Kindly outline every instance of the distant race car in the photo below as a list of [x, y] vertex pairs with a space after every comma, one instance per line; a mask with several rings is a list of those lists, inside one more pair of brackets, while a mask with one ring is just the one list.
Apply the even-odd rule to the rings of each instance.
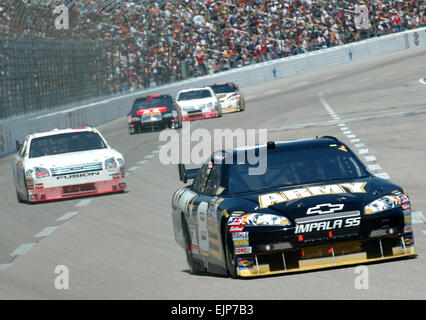
[[245, 102], [244, 97], [242, 93], [234, 83], [228, 83], [218, 83], [211, 86], [216, 95], [220, 102], [222, 109], [222, 113], [228, 113], [240, 111], [245, 111]]
[[[172, 198], [174, 238], [185, 251], [188, 264], [191, 272], [206, 271], [236, 277], [250, 277], [308, 270], [369, 262], [416, 255], [412, 230], [410, 201], [404, 189], [386, 180], [376, 177], [370, 173], [356, 155], [345, 144], [333, 137], [287, 142], [270, 142], [266, 145], [214, 153], [200, 169], [186, 169], [183, 164], [178, 165], [181, 182], [194, 179], [192, 184], [176, 191]], [[253, 163], [253, 156], [263, 154], [267, 170], [261, 175], [252, 174], [258, 165]], [[251, 162], [240, 160], [248, 157], [252, 155]]]
[[210, 87], [206, 87], [204, 88], [195, 88], [183, 90], [178, 93], [176, 99], [177, 104], [181, 111], [182, 115], [182, 120], [185, 121], [198, 120], [210, 118], [221, 117], [222, 115], [222, 110], [219, 101]]
[[128, 121], [129, 131], [130, 134], [138, 133], [144, 130], [150, 130], [168, 128], [176, 129], [182, 127], [182, 118], [181, 114], [170, 95], [151, 95], [136, 99], [127, 117]]
[[41, 133], [35, 133], [28, 135], [22, 144], [17, 143], [18, 152], [13, 161], [13, 173], [17, 197], [19, 202], [35, 202], [100, 194], [125, 191], [126, 189], [124, 158], [119, 152], [111, 148], [98, 130], [91, 127], [83, 127], [81, 128], [59, 129]]

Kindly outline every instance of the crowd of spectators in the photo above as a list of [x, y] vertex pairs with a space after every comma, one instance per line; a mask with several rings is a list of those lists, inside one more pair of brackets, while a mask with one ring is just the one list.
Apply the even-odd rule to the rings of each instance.
[[[92, 40], [109, 41], [115, 45], [110, 53], [115, 57], [106, 69], [111, 73], [106, 79], [124, 78], [126, 84], [110, 84], [110, 91], [137, 89], [181, 79], [198, 76], [339, 45], [372, 37], [411, 29], [426, 25], [426, 6], [424, 0], [376, 0], [354, 1], [326, 0], [193, 0], [133, 1], [77, 0], [1, 0], [0, 5], [0, 37], [26, 37], [35, 38]], [[69, 30], [58, 30], [55, 26], [55, 19], [59, 18], [52, 10], [59, 5], [66, 5], [69, 10]], [[358, 29], [354, 19], [360, 15], [354, 6], [365, 4], [368, 8], [369, 27]]]

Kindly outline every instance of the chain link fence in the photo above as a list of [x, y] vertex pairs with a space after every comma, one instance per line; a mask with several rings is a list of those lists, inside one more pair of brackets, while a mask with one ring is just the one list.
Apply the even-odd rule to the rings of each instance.
[[149, 69], [147, 65], [138, 61], [131, 55], [123, 54], [126, 50], [134, 45], [136, 40], [132, 38], [106, 41], [96, 40], [70, 40], [26, 39], [0, 38], [0, 119], [8, 118], [21, 115], [26, 115], [55, 108], [59, 106], [69, 105], [104, 96], [128, 92], [133, 90], [146, 88], [169, 82], [171, 78], [166, 66], [160, 65], [156, 74], [148, 74]]

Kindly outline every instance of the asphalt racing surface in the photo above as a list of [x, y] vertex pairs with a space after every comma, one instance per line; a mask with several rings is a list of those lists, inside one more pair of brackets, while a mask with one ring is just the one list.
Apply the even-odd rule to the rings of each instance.
[[[271, 82], [243, 89], [247, 102], [246, 112], [226, 114], [221, 118], [194, 122], [192, 128], [219, 129], [268, 129], [268, 140], [281, 141], [327, 135], [333, 135], [347, 143], [369, 167], [371, 171], [404, 187], [411, 197], [417, 258], [368, 264], [368, 286], [361, 289], [356, 285], [358, 274], [355, 266], [294, 274], [244, 280], [238, 280], [210, 275], [192, 276], [188, 270], [184, 252], [174, 241], [171, 216], [171, 195], [181, 186], [176, 165], [164, 165], [159, 160], [159, 152], [165, 142], [159, 139], [159, 131], [129, 136], [125, 118], [98, 127], [110, 144], [124, 155], [129, 173], [127, 180], [129, 191], [125, 193], [30, 205], [17, 203], [13, 182], [11, 166], [13, 155], [0, 159], [0, 299], [354, 299], [426, 299], [426, 226], [424, 216], [426, 212], [425, 182], [426, 162], [426, 86], [418, 80], [426, 76], [426, 47], [420, 47], [376, 58]], [[65, 266], [69, 276], [69, 288], [60, 290], [55, 285], [62, 269], [57, 266]]]

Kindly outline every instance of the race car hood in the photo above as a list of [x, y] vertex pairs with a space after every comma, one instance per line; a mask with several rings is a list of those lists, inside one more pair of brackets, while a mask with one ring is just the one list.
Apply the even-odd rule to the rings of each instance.
[[215, 99], [211, 97], [207, 98], [199, 99], [183, 100], [185, 101], [178, 101], [177, 103], [180, 107], [197, 106], [215, 102]]
[[229, 98], [234, 97], [240, 95], [238, 92], [232, 92], [228, 93], [221, 93], [216, 95], [216, 96], [219, 100], [220, 102], [224, 102], [228, 100]]
[[241, 200], [240, 205], [245, 212], [256, 213], [270, 213], [278, 215], [282, 215], [292, 220], [311, 214], [318, 214], [353, 211], [359, 211], [363, 213], [366, 205], [379, 198], [388, 195], [399, 195], [405, 193], [402, 189], [396, 185], [386, 180], [374, 177], [362, 178], [364, 179], [335, 181], [327, 184], [314, 184], [276, 189], [271, 191], [247, 194], [240, 196]]
[[103, 162], [107, 159], [113, 157], [122, 159], [122, 155], [114, 149], [108, 148], [103, 149], [84, 151], [67, 153], [27, 159], [25, 163], [26, 169], [37, 167], [49, 168], [62, 167], [77, 165], [88, 163]]

